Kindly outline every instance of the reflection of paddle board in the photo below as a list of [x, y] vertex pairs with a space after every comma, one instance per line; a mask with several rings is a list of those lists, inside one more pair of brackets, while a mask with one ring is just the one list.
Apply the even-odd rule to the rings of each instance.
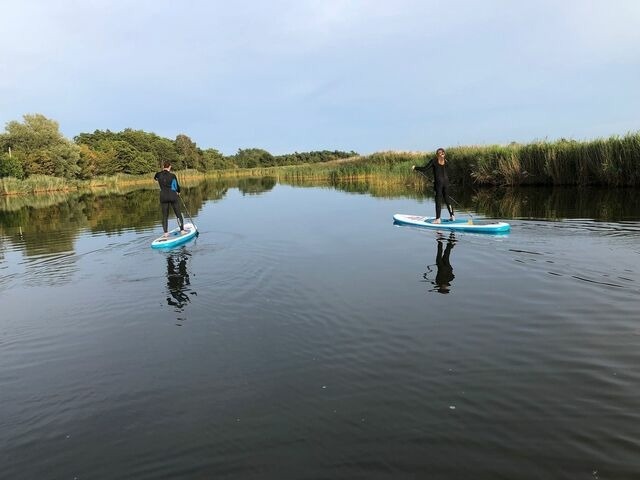
[[432, 229], [442, 230], [442, 229], [458, 231], [485, 233], [504, 233], [510, 231], [510, 224], [503, 222], [473, 221], [473, 223], [463, 219], [457, 219], [453, 221], [442, 219], [440, 224], [433, 223], [434, 217], [427, 217], [414, 215], [394, 214], [394, 224], [407, 225]]
[[180, 234], [180, 229], [179, 227], [170, 231], [168, 237], [160, 237], [154, 240], [151, 244], [151, 248], [168, 248], [183, 244], [195, 237], [198, 233], [196, 227], [191, 223], [184, 223], [184, 229], [188, 232], [184, 234]]

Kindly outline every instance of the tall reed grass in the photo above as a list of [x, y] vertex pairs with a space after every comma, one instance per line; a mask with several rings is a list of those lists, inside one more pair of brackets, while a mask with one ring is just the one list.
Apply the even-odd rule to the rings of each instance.
[[616, 136], [584, 142], [563, 139], [553, 142], [541, 141], [528, 144], [512, 144], [507, 146], [459, 147], [448, 149], [449, 163], [455, 171], [454, 176], [460, 178], [463, 183], [470, 180], [477, 184], [490, 185], [574, 185], [640, 186], [640, 133], [630, 133], [622, 137]]
[[[601, 185], [611, 187], [640, 186], [640, 132], [583, 142], [563, 139], [551, 142], [539, 141], [526, 144], [451, 147], [447, 149], [449, 175], [452, 182], [461, 185], [515, 186], [520, 185]], [[275, 177], [278, 181], [295, 182], [310, 180], [329, 183], [373, 181], [374, 177], [386, 177], [384, 183], [388, 185], [395, 182], [399, 184], [421, 186], [431, 180], [412, 171], [410, 166], [424, 164], [434, 156], [434, 152], [379, 152], [368, 155], [358, 156], [321, 163], [286, 166], [220, 170], [206, 173], [190, 170], [175, 172], [182, 185], [196, 184], [206, 178]], [[21, 180], [8, 177], [0, 179], [0, 195], [91, 189], [151, 188], [155, 186], [152, 175], [132, 176], [123, 174], [113, 177], [100, 177], [84, 181], [70, 181], [54, 177], [40, 175]]]
[[19, 180], [12, 177], [4, 177], [0, 178], [0, 194], [4, 195], [19, 194], [26, 194], [75, 190], [77, 187], [75, 182], [71, 182], [62, 178], [44, 175], [33, 175], [23, 180]]
[[[553, 142], [539, 141], [528, 144], [493, 145], [487, 146], [460, 146], [447, 149], [449, 176], [452, 182], [463, 185], [515, 186], [520, 185], [574, 185], [578, 186], [599, 185], [613, 187], [640, 186], [640, 133], [630, 133], [622, 137], [616, 136], [584, 142], [563, 139]], [[425, 182], [425, 178], [412, 172], [411, 166], [425, 163], [434, 156], [434, 152], [382, 152], [331, 163], [296, 167], [280, 172], [286, 180], [306, 177], [325, 178], [330, 181], [349, 181], [368, 178], [379, 175], [395, 177], [399, 183], [416, 184]]]
[[[117, 192], [128, 191], [143, 188], [157, 188], [157, 184], [152, 175], [138, 175], [119, 174], [112, 176], [100, 176], [85, 180], [70, 180], [58, 177], [43, 175], [33, 175], [21, 180], [11, 177], [0, 177], [0, 195], [19, 195], [58, 192], [81, 191], [99, 191]], [[198, 170], [189, 169], [175, 172], [181, 185], [186, 186], [194, 185], [202, 181], [207, 176]]]

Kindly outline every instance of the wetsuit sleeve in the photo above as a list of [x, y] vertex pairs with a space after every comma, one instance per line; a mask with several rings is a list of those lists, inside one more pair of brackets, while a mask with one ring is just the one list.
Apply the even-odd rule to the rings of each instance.
[[154, 180], [159, 181], [159, 172], [156, 172], [154, 176]]
[[423, 166], [421, 167], [417, 166], [416, 165], [415, 170], [423, 173], [428, 173], [432, 167], [433, 165], [433, 159], [432, 159]]

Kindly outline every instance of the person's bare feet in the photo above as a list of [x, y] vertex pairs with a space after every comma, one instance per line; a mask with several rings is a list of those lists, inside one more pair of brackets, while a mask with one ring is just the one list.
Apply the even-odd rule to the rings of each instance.
[[187, 234], [189, 232], [186, 230], [182, 230], [180, 231], [181, 235]]
[[436, 218], [432, 223], [436, 224], [440, 224], [441, 223], [441, 219], [440, 218]]
[[167, 238], [169, 237], [169, 233], [165, 232], [162, 236], [163, 238]]

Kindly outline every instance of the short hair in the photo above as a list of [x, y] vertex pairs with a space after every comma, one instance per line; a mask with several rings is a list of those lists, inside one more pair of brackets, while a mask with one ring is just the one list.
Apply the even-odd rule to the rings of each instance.
[[171, 162], [169, 161], [164, 161], [163, 166], [163, 168], [167, 168], [171, 167]]

